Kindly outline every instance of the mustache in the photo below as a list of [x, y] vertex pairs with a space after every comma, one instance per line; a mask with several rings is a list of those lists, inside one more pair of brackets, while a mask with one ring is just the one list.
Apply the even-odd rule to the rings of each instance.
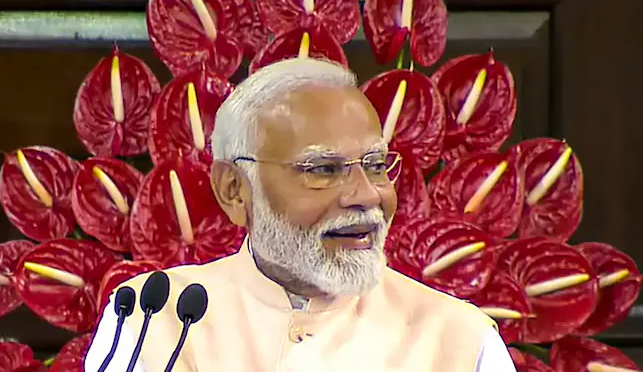
[[365, 211], [350, 210], [341, 215], [325, 220], [316, 230], [321, 235], [329, 231], [356, 225], [376, 225], [378, 230], [382, 229], [387, 223], [384, 217], [384, 214], [381, 208], [375, 208]]

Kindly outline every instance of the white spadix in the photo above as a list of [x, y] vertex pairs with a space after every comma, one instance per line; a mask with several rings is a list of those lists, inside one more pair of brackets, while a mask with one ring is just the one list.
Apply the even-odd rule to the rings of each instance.
[[53, 199], [51, 195], [43, 185], [38, 179], [35, 174], [33, 170], [27, 160], [22, 150], [17, 150], [17, 159], [19, 167], [21, 171], [27, 182], [38, 198], [46, 207], [52, 207], [53, 203]]
[[187, 90], [188, 110], [190, 126], [194, 144], [196, 149], [201, 150], [205, 149], [205, 139], [201, 117], [196, 91], [194, 84], [191, 81], [188, 85]]
[[422, 274], [425, 278], [433, 276], [445, 269], [446, 269], [462, 259], [475, 253], [481, 250], [486, 246], [486, 242], [476, 242], [462, 247], [455, 250], [441, 257], [433, 263], [429, 265], [423, 270]]
[[113, 110], [114, 120], [119, 123], [123, 122], [124, 118], [124, 102], [120, 70], [119, 62], [119, 58], [116, 54], [112, 59], [112, 62], [110, 78], [111, 87], [110, 85]]
[[486, 81], [487, 73], [486, 68], [482, 68], [478, 73], [474, 82], [456, 119], [456, 122], [461, 125], [468, 123], [474, 112], [477, 104], [479, 100]]
[[169, 173], [170, 185], [177, 219], [181, 233], [181, 236], [184, 242], [191, 244], [194, 242], [194, 235], [192, 226], [187, 206], [181, 184], [177, 174], [173, 169]]
[[402, 0], [402, 4], [401, 19], [400, 27], [403, 28], [411, 29], [412, 20], [413, 4], [413, 0]]
[[193, 6], [207, 37], [211, 40], [215, 40], [217, 36], [217, 32], [215, 24], [213, 19], [210, 14], [208, 9], [203, 0], [190, 0]]
[[494, 319], [519, 319], [524, 318], [520, 312], [514, 310], [502, 308], [492, 307], [480, 307], [480, 309], [490, 317]]
[[310, 36], [308, 32], [303, 32], [298, 53], [298, 58], [307, 58], [309, 57], [310, 47]]
[[610, 274], [604, 275], [599, 278], [599, 288], [605, 288], [618, 283], [622, 281], [630, 275], [630, 271], [626, 269], [623, 269]]
[[641, 371], [631, 369], [619, 367], [611, 366], [597, 362], [591, 362], [586, 365], [588, 372], [643, 372]]
[[404, 101], [407, 89], [407, 80], [402, 80], [399, 84], [395, 95], [392, 102], [383, 127], [383, 138], [387, 144], [390, 142], [394, 134], [396, 127], [397, 122], [399, 118]]
[[84, 286], [84, 282], [82, 278], [74, 274], [65, 271], [40, 264], [31, 262], [24, 262], [24, 268], [41, 276], [50, 279], [54, 280], [67, 285], [75, 287], [80, 288]]
[[92, 169], [93, 174], [108, 193], [111, 199], [117, 207], [120, 212], [126, 216], [129, 212], [129, 206], [125, 198], [113, 181], [104, 171], [97, 166], [93, 166]]
[[527, 202], [530, 206], [535, 204], [543, 197], [556, 181], [563, 173], [569, 161], [572, 154], [572, 149], [568, 146], [546, 173], [540, 180], [533, 190], [530, 191], [527, 197]]
[[501, 161], [494, 169], [485, 179], [477, 189], [473, 196], [469, 200], [465, 206], [464, 213], [470, 213], [474, 212], [478, 210], [489, 193], [497, 183], [506, 170], [508, 166], [508, 161]]
[[303, 0], [303, 4], [306, 14], [311, 14], [314, 12], [315, 8], [315, 1], [313, 0]]
[[586, 274], [574, 274], [550, 280], [531, 285], [525, 288], [526, 294], [530, 297], [534, 297], [554, 292], [571, 287], [584, 283], [590, 279], [590, 275]]

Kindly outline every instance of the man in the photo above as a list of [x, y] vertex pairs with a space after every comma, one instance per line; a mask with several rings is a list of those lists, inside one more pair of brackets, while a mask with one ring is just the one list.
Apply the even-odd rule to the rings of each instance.
[[[217, 199], [232, 222], [248, 228], [249, 235], [238, 254], [208, 264], [184, 266], [166, 271], [171, 281], [171, 294], [165, 309], [153, 316], [136, 372], [163, 372], [182, 329], [175, 312], [178, 296], [189, 283], [200, 282], [209, 292], [209, 304], [205, 317], [193, 326], [174, 371], [306, 372], [310, 371], [445, 372], [516, 372], [508, 352], [490, 319], [473, 306], [429, 288], [387, 268], [383, 249], [388, 227], [396, 209], [396, 195], [392, 179], [400, 157], [386, 148], [376, 111], [356, 86], [355, 75], [338, 66], [314, 59], [295, 59], [275, 63], [258, 71], [239, 85], [218, 111], [212, 141], [215, 161], [212, 167], [212, 186]], [[86, 371], [96, 371], [110, 348], [115, 329], [116, 315], [108, 304], [85, 362]], [[125, 371], [142, 323], [143, 314], [138, 308], [125, 324], [117, 351], [108, 371]], [[140, 293], [146, 274], [125, 282]]]

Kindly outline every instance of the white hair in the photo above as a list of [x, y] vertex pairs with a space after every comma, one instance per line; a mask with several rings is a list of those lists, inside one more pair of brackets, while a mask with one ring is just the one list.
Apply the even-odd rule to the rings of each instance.
[[258, 70], [238, 85], [220, 107], [216, 114], [215, 124], [211, 139], [213, 156], [215, 160], [233, 160], [235, 157], [253, 155], [257, 149], [258, 117], [259, 110], [267, 103], [277, 98], [308, 85], [315, 85], [323, 87], [340, 88], [357, 86], [357, 79], [354, 73], [337, 64], [323, 60], [310, 58], [293, 58], [271, 64]]
[[[243, 162], [237, 165], [244, 170], [249, 179], [252, 190], [252, 222], [249, 227], [250, 240], [253, 254], [269, 264], [282, 269], [289, 278], [311, 285], [330, 295], [362, 294], [376, 285], [385, 266], [384, 244], [388, 229], [382, 209], [378, 207], [366, 211], [346, 210], [339, 216], [321, 221], [311, 227], [302, 227], [294, 224], [283, 215], [272, 210], [265, 196], [255, 164]], [[232, 160], [240, 156], [253, 156], [257, 150], [258, 126], [258, 114], [265, 104], [305, 86], [316, 86], [334, 88], [357, 87], [357, 79], [353, 73], [339, 65], [321, 60], [308, 58], [295, 58], [268, 65], [250, 76], [235, 89], [220, 107], [216, 115], [214, 130], [211, 139], [214, 160]], [[341, 249], [330, 253], [323, 248], [322, 239], [325, 232], [357, 224], [373, 224], [378, 227], [372, 233], [373, 245], [372, 249], [362, 251]]]

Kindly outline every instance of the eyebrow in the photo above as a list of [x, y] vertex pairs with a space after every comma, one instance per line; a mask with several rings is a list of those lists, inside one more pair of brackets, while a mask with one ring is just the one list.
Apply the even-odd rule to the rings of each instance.
[[313, 157], [326, 157], [337, 156], [339, 155], [339, 151], [337, 148], [319, 145], [312, 145], [306, 147], [296, 158]]
[[367, 153], [376, 152], [383, 152], [388, 151], [388, 145], [386, 142], [382, 141], [378, 141], [370, 146], [368, 151], [367, 152]]
[[[306, 147], [299, 155], [297, 158], [312, 157], [331, 157], [340, 155], [340, 151], [336, 147], [332, 147], [319, 145], [312, 145]], [[383, 141], [378, 141], [370, 146], [366, 152], [366, 154], [376, 152], [384, 152], [388, 150], [388, 144]]]

